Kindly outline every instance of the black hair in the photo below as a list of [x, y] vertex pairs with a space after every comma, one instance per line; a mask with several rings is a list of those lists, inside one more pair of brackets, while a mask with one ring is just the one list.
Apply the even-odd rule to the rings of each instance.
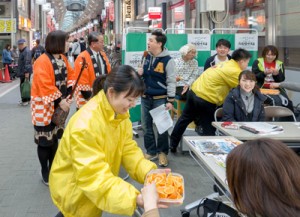
[[230, 49], [231, 48], [231, 44], [228, 40], [224, 39], [219, 39], [216, 44], [216, 48], [223, 45], [224, 46]]
[[36, 44], [39, 45], [40, 44], [40, 40], [38, 39], [36, 39]]
[[97, 32], [91, 32], [88, 36], [88, 45], [91, 45], [92, 42], [98, 42], [99, 41], [98, 38], [101, 34], [102, 35], [101, 33]]
[[144, 83], [143, 81], [134, 68], [128, 65], [121, 65], [121, 66], [113, 68], [111, 72], [109, 74], [96, 78], [93, 84], [93, 96], [97, 94], [99, 91], [103, 89], [105, 93], [107, 92], [108, 88], [112, 87], [117, 94], [128, 91], [125, 97], [132, 96], [136, 97], [140, 96], [144, 93], [145, 87]]
[[167, 41], [167, 39], [166, 35], [162, 33], [163, 32], [159, 30], [155, 30], [150, 34], [156, 36], [156, 41], [162, 43], [162, 46], [161, 47], [163, 51], [165, 45]]
[[231, 56], [233, 60], [238, 61], [248, 59], [250, 59], [252, 56], [250, 52], [244, 49], [240, 48], [239, 48], [234, 51], [233, 52]]
[[72, 40], [74, 41], [72, 42], [78, 42], [78, 39], [76, 38]]
[[47, 53], [54, 54], [61, 54], [65, 53], [65, 50], [66, 42], [69, 38], [69, 34], [65, 32], [60, 30], [56, 30], [49, 33], [46, 38], [45, 47]]
[[8, 50], [10, 50], [7, 48], [11, 47], [10, 44], [6, 44], [5, 49]]

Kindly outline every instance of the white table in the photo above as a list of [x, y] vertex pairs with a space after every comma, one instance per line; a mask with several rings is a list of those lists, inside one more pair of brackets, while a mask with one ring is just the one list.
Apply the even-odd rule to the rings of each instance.
[[[218, 136], [220, 137], [212, 136], [185, 136], [184, 135], [183, 140], [184, 145], [188, 146], [190, 150], [189, 149], [190, 154], [198, 164], [201, 168], [202, 167], [207, 174], [219, 188], [224, 194], [224, 195], [230, 203], [232, 203], [229, 192], [229, 190], [226, 179], [226, 172], [225, 168], [217, 164], [215, 160], [211, 157], [205, 155], [192, 145], [189, 141], [192, 140], [198, 140], [219, 139], [231, 139], [229, 140], [240, 142], [240, 141], [235, 138], [231, 136]], [[200, 199], [190, 204], [186, 205], [184, 210], [181, 210], [183, 214], [183, 212], [189, 212], [197, 207], [199, 203], [202, 199]], [[213, 194], [206, 197], [209, 198], [217, 197], [219, 195], [216, 193]]]
[[[221, 126], [222, 122], [212, 122], [212, 125], [225, 135], [230, 136], [232, 136], [239, 140], [243, 141], [252, 140], [260, 138], [271, 138], [277, 140], [279, 140], [285, 143], [289, 146], [294, 148], [295, 147], [300, 147], [300, 128], [295, 124], [300, 122], [266, 122], [268, 123], [277, 125], [283, 127], [283, 132], [281, 132], [274, 134], [266, 135], [265, 133], [264, 135], [256, 134], [249, 132], [243, 129], [237, 129], [239, 130], [232, 129], [228, 129]], [[246, 122], [234, 122], [232, 123], [240, 125]]]

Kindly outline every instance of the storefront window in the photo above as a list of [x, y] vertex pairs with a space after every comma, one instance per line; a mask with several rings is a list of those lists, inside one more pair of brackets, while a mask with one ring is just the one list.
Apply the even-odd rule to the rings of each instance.
[[300, 37], [300, 28], [299, 21], [300, 7], [299, 0], [289, 0], [281, 1], [277, 0], [276, 14], [274, 19], [276, 19], [276, 43], [279, 49], [280, 55], [280, 59], [284, 61], [286, 67], [295, 68], [300, 68], [300, 45], [299, 41]]

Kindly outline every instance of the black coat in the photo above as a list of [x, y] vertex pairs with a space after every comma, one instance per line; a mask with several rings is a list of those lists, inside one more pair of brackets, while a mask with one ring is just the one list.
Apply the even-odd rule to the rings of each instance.
[[226, 98], [223, 105], [223, 116], [222, 121], [236, 121], [240, 122], [249, 121], [257, 122], [261, 121], [265, 121], [264, 104], [265, 99], [266, 101], [266, 97], [263, 95], [258, 91], [257, 90], [254, 94], [254, 107], [252, 113], [252, 120], [248, 120], [245, 105], [241, 97], [240, 92], [240, 85], [236, 88], [232, 89]]
[[18, 76], [20, 77], [24, 77], [25, 75], [25, 73], [32, 73], [32, 64], [31, 51], [27, 48], [29, 47], [26, 47], [22, 49], [24, 50], [20, 50], [20, 52], [18, 62]]

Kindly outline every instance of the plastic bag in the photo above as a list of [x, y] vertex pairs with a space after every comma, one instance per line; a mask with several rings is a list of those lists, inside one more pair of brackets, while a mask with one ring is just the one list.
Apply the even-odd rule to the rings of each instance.
[[27, 99], [25, 98], [30, 98], [31, 96], [31, 85], [28, 78], [24, 79], [26, 80], [21, 84], [21, 97]]

